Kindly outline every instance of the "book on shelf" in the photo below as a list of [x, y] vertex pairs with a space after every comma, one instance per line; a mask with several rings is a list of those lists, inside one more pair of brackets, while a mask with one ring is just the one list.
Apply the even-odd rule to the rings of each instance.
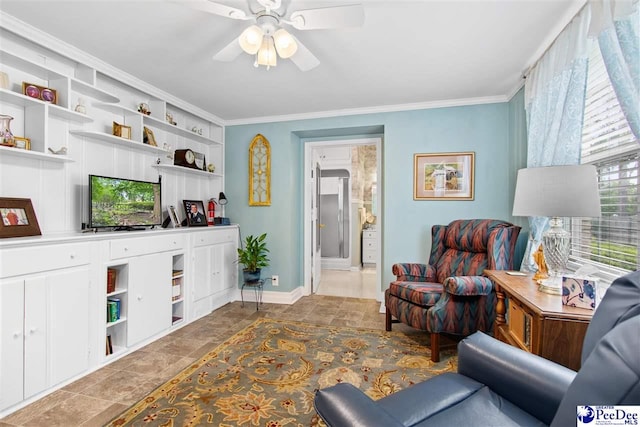
[[181, 287], [179, 283], [178, 284], [174, 284], [172, 287], [172, 301], [175, 301], [181, 298]]
[[107, 322], [114, 322], [120, 319], [121, 309], [121, 302], [119, 298], [109, 298], [107, 301]]
[[107, 335], [106, 338], [106, 355], [108, 355], [113, 354], [113, 350], [112, 341], [111, 335]]
[[109, 294], [115, 292], [116, 286], [117, 270], [112, 268], [108, 268], [107, 271], [107, 294]]
[[172, 277], [174, 277], [175, 278], [183, 275], [183, 270], [173, 270], [172, 273]]

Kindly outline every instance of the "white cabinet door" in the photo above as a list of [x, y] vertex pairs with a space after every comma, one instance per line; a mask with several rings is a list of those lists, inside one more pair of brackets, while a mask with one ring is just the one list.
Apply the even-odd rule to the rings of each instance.
[[193, 282], [193, 300], [196, 301], [200, 300], [212, 294], [212, 266], [210, 246], [202, 246], [194, 249]]
[[23, 345], [24, 339], [24, 283], [22, 279], [0, 281], [0, 411], [23, 400], [24, 349]]
[[171, 302], [172, 256], [170, 252], [137, 257], [130, 260], [129, 295], [127, 345], [131, 346], [164, 330], [171, 327], [172, 317]]
[[212, 295], [225, 289], [224, 282], [224, 276], [223, 272], [224, 264], [224, 244], [217, 244], [210, 247], [210, 251], [211, 273], [212, 284], [211, 293]]
[[224, 272], [223, 277], [223, 283], [224, 289], [230, 289], [237, 286], [238, 280], [238, 273], [239, 267], [237, 261], [237, 249], [235, 243], [224, 243], [223, 254], [222, 267]]
[[49, 383], [47, 368], [47, 316], [48, 310], [68, 310], [72, 307], [52, 307], [47, 304], [47, 297], [48, 291], [45, 275], [25, 280], [24, 285], [25, 302], [24, 307], [24, 398], [30, 397], [46, 389]]
[[51, 368], [50, 385], [55, 385], [88, 369], [89, 365], [89, 355], [90, 337], [89, 326], [90, 322], [89, 309], [90, 305], [89, 278], [89, 271], [85, 267], [77, 270], [48, 274], [46, 279], [48, 294], [48, 344], [49, 364]]

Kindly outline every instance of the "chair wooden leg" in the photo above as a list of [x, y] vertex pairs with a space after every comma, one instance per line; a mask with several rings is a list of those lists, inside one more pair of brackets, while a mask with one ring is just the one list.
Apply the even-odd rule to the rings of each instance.
[[431, 351], [431, 361], [435, 362], [439, 362], [440, 361], [439, 352], [439, 333], [431, 333], [430, 337]]
[[389, 308], [386, 308], [385, 327], [386, 331], [391, 331], [392, 329], [392, 316], [390, 311]]

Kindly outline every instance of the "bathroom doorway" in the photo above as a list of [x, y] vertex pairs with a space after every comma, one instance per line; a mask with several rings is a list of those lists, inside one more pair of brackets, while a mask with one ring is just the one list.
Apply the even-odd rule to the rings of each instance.
[[[335, 295], [337, 290], [344, 289], [344, 296], [354, 296], [360, 292], [348, 285], [327, 282], [339, 277], [342, 283], [353, 282], [341, 280], [349, 274], [367, 273], [366, 283], [371, 283], [371, 290], [361, 292], [360, 297], [370, 298], [373, 293], [381, 301], [380, 251], [370, 249], [381, 247], [379, 241], [382, 234], [378, 229], [381, 225], [379, 208], [381, 196], [377, 180], [381, 163], [378, 154], [381, 148], [381, 137], [340, 141], [314, 141], [305, 143], [305, 171], [308, 178], [305, 187], [305, 294], [322, 292], [323, 285]], [[365, 236], [369, 239], [367, 243], [369, 250], [364, 255], [363, 240]]]

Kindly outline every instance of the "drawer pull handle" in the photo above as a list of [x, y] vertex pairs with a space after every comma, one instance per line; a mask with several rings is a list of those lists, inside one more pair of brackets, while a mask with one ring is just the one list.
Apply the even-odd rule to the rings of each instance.
[[138, 295], [137, 298], [140, 302], [143, 298], [143, 296], [142, 295]]
[[37, 330], [37, 327], [33, 327], [31, 328], [30, 328], [29, 332], [30, 334], [34, 334]]
[[75, 259], [75, 254], [73, 253], [71, 253], [70, 256], [71, 259]]
[[15, 338], [19, 338], [21, 334], [21, 332], [17, 331], [13, 333], [13, 337]]

